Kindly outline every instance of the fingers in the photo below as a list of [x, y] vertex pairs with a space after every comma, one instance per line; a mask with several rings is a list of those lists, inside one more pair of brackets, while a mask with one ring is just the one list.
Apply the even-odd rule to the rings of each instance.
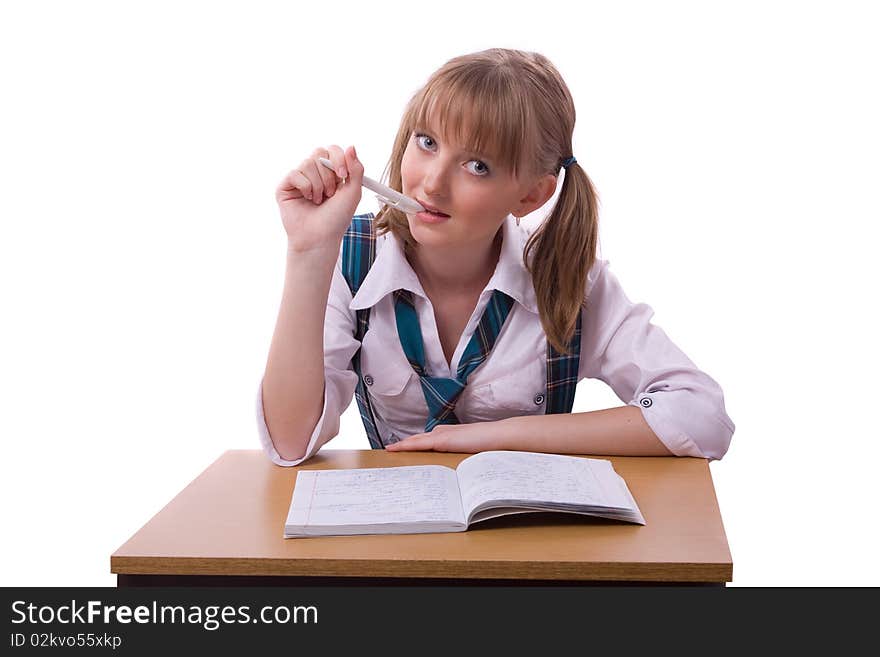
[[434, 442], [433, 437], [429, 434], [418, 434], [406, 438], [398, 442], [386, 446], [385, 448], [390, 451], [429, 451], [434, 449]]
[[298, 198], [304, 198], [318, 204], [323, 200], [324, 186], [322, 175], [318, 169], [326, 169], [315, 160], [308, 157], [297, 168], [291, 171], [279, 187], [278, 193], [276, 195], [279, 201]]
[[364, 168], [357, 156], [356, 151], [354, 146], [350, 146], [344, 153], [347, 173], [351, 178], [353, 184], [359, 187], [362, 183], [364, 172]]
[[320, 193], [318, 193], [317, 186], [313, 184], [313, 202], [320, 204], [324, 198], [329, 198], [333, 196], [336, 190], [337, 178], [335, 172], [330, 170], [319, 162], [317, 158], [324, 158], [329, 159], [330, 155], [329, 150], [324, 148], [318, 148], [313, 153], [310, 163], [320, 180]]
[[[303, 178], [299, 176], [297, 170], [293, 170], [286, 175], [276, 188], [276, 200], [280, 203], [291, 199], [308, 198], [300, 188], [304, 183]], [[308, 182], [306, 178], [304, 182]]]
[[335, 173], [338, 178], [343, 180], [349, 178], [345, 154], [341, 147], [332, 144], [328, 149], [329, 154], [328, 158], [333, 164]]
[[[336, 145], [331, 145], [328, 149], [318, 148], [295, 169], [288, 173], [276, 190], [276, 199], [280, 202], [291, 199], [304, 198], [318, 205], [326, 198], [333, 197], [339, 184], [348, 179], [353, 172], [357, 174], [357, 182], [358, 188], [362, 179], [363, 169], [356, 157], [353, 146], [346, 151]], [[317, 158], [326, 158], [335, 166], [333, 172], [319, 162]]]

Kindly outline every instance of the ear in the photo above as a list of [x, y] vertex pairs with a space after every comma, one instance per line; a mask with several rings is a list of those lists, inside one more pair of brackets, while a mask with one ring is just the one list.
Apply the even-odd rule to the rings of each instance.
[[552, 174], [545, 174], [532, 184], [525, 194], [509, 213], [518, 218], [522, 217], [536, 210], [545, 204], [553, 195], [556, 189], [557, 181], [557, 176]]

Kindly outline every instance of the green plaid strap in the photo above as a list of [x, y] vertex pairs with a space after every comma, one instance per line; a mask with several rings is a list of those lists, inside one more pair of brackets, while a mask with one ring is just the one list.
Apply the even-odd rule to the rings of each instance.
[[550, 414], [571, 413], [573, 406], [578, 378], [580, 348], [581, 342], [581, 316], [579, 312], [574, 334], [568, 345], [569, 355], [564, 355], [554, 349], [548, 341], [547, 348], [547, 389], [545, 413]]
[[[342, 273], [354, 297], [374, 262], [376, 251], [376, 237], [372, 220], [374, 216], [371, 212], [360, 215], [355, 215], [343, 238], [342, 245]], [[383, 445], [377, 430], [374, 415], [360, 366], [360, 346], [352, 359], [352, 365], [358, 377], [358, 382], [355, 392], [355, 396], [371, 448], [382, 449]], [[361, 343], [368, 329], [370, 308], [356, 310], [356, 327], [354, 337]]]

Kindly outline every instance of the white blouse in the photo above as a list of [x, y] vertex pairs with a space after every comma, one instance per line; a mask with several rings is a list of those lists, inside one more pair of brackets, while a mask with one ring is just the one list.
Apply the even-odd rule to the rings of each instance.
[[[541, 324], [531, 277], [521, 260], [527, 234], [510, 216], [503, 226], [503, 242], [497, 268], [481, 295], [449, 363], [444, 358], [431, 303], [406, 258], [401, 244], [391, 233], [378, 237], [376, 259], [354, 299], [341, 272], [341, 255], [333, 274], [325, 317], [324, 334], [325, 391], [323, 412], [313, 431], [303, 459], [283, 460], [275, 449], [264, 418], [261, 380], [256, 401], [257, 423], [261, 444], [274, 464], [293, 467], [311, 457], [339, 432], [339, 417], [352, 401], [358, 379], [350, 363], [360, 343], [353, 337], [357, 309], [371, 308], [369, 327], [362, 344], [361, 363], [380, 438], [387, 444], [424, 431], [427, 407], [418, 378], [404, 354], [397, 333], [392, 291], [403, 288], [412, 292], [423, 337], [427, 369], [432, 376], [454, 377], [461, 357], [494, 290], [502, 290], [516, 301], [488, 358], [470, 375], [454, 411], [462, 423], [498, 420], [514, 416], [544, 414], [546, 386], [546, 337]], [[632, 304], [604, 260], [597, 260], [588, 275], [582, 321], [579, 379], [594, 378], [607, 383], [624, 403], [637, 406], [658, 437], [673, 454], [719, 460], [727, 450], [735, 428], [725, 410], [723, 394], [717, 382], [694, 365], [660, 328], [650, 323], [653, 311], [647, 304]]]

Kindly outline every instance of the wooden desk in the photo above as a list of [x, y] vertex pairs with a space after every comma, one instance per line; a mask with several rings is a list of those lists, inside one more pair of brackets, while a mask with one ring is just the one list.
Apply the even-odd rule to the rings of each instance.
[[387, 452], [383, 450], [323, 450], [298, 468], [276, 467], [260, 450], [235, 450], [223, 454], [111, 556], [111, 569], [120, 585], [300, 584], [445, 584], [668, 583], [706, 583], [722, 585], [732, 579], [732, 563], [707, 460], [681, 457], [607, 457], [625, 480], [645, 517], [645, 526], [565, 514], [516, 515], [484, 521], [458, 533], [283, 539], [282, 534], [298, 469], [379, 467], [436, 463], [454, 467], [469, 455], [425, 452]]

